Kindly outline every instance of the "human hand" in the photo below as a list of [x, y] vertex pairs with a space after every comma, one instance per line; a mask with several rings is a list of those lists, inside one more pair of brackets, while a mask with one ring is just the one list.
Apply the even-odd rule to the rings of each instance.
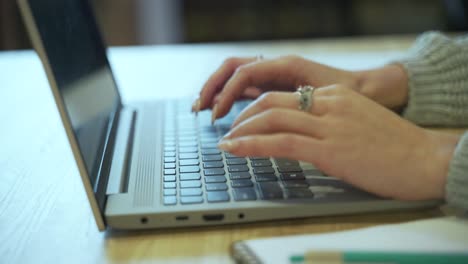
[[394, 64], [375, 69], [360, 71], [346, 71], [321, 64], [296, 56], [286, 56], [274, 59], [242, 58], [228, 58], [221, 66], [207, 81], [200, 92], [200, 96], [194, 103], [191, 110], [195, 112], [209, 108], [213, 108], [212, 121], [227, 114], [235, 101], [242, 98], [256, 98], [265, 91], [294, 91], [299, 85], [308, 85], [319, 87], [335, 84], [341, 84], [354, 90], [391, 109], [399, 110], [406, 105], [408, 93], [406, 73], [401, 65]]
[[261, 94], [266, 91], [278, 90], [283, 91], [293, 91], [300, 85], [311, 85], [316, 87], [339, 83], [347, 84], [349, 86], [354, 86], [356, 81], [356, 75], [352, 72], [338, 69], [327, 66], [296, 56], [285, 56], [275, 59], [241, 58], [230, 58], [224, 61], [220, 68], [210, 77], [203, 87], [200, 93], [200, 97], [196, 100], [192, 107], [192, 111], [199, 111], [209, 108], [213, 108], [212, 117], [212, 121], [227, 114], [235, 101], [245, 97], [255, 99]]
[[341, 179], [360, 188], [384, 197], [414, 200], [437, 198], [444, 197], [445, 180], [450, 160], [457, 141], [458, 137], [422, 129], [401, 118], [396, 114], [344, 85], [334, 85], [316, 89], [313, 96], [313, 104], [310, 113], [298, 111], [298, 95], [293, 93], [279, 92], [270, 92], [259, 98], [241, 113], [233, 125], [232, 129], [219, 144], [220, 148], [239, 156], [265, 156], [282, 157], [310, 162], [327, 174]]

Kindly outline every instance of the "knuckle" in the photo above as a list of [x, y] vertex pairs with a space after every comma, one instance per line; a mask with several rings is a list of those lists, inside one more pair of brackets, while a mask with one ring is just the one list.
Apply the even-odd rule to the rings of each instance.
[[269, 109], [273, 104], [276, 97], [274, 93], [272, 92], [267, 92], [263, 94], [257, 99], [257, 102], [258, 106], [262, 109]]
[[295, 55], [287, 55], [283, 57], [285, 61], [293, 63], [297, 63], [302, 61], [302, 57]]
[[281, 114], [281, 110], [273, 108], [265, 111], [264, 116], [266, 122], [268, 126], [272, 127], [276, 127], [280, 125], [281, 124], [281, 120], [279, 117]]
[[238, 67], [237, 67], [235, 71], [235, 79], [236, 77], [239, 81], [244, 82], [244, 81], [248, 82], [250, 77], [250, 72], [249, 70], [250, 66], [246, 65], [242, 65]]
[[233, 57], [228, 57], [230, 58], [225, 59], [223, 63], [223, 65], [227, 67], [228, 68], [235, 68], [237, 65], [237, 58]]
[[291, 135], [285, 134], [287, 135], [281, 135], [279, 138], [277, 146], [279, 152], [285, 154], [282, 156], [289, 155], [293, 152], [293, 151], [298, 149], [302, 146], [299, 145], [301, 144], [299, 139], [297, 136]]

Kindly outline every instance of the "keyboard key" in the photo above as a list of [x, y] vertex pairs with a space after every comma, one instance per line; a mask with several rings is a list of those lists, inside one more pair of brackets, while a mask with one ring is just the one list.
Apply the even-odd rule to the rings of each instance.
[[255, 190], [252, 188], [237, 188], [232, 190], [233, 194], [234, 200], [239, 201], [257, 200], [257, 196]]
[[175, 182], [176, 180], [176, 176], [164, 176], [164, 182]]
[[230, 197], [227, 191], [211, 191], [207, 192], [207, 201], [210, 202], [226, 202], [230, 200]]
[[164, 169], [174, 169], [176, 168], [176, 164], [174, 163], [165, 163], [164, 165]]
[[165, 157], [164, 160], [165, 163], [172, 163], [176, 161], [175, 157]]
[[185, 188], [180, 190], [180, 196], [201, 196], [203, 192], [201, 188]]
[[307, 188], [296, 188], [294, 189], [287, 189], [286, 188], [285, 193], [288, 199], [297, 199], [306, 198], [310, 198], [314, 197], [314, 194]]
[[179, 174], [179, 178], [181, 181], [194, 180], [200, 180], [201, 178], [201, 177], [200, 173], [181, 173]]
[[189, 181], [181, 181], [179, 184], [181, 189], [182, 188], [197, 188], [201, 187], [201, 181], [199, 180], [191, 180]]
[[275, 162], [278, 167], [284, 167], [295, 166], [299, 166], [299, 162], [295, 160], [291, 160], [282, 158], [277, 158], [279, 159], [275, 159]]
[[281, 173], [281, 176], [280, 174], [281, 179], [286, 181], [291, 180], [304, 180], [305, 178], [304, 174], [300, 172], [296, 172], [298, 173]]
[[268, 174], [275, 173], [275, 170], [271, 167], [257, 167], [253, 168], [253, 173], [258, 174]]
[[203, 154], [202, 159], [204, 162], [217, 161], [222, 161], [222, 156], [220, 155], [204, 155]]
[[192, 166], [196, 165], [198, 166], [199, 164], [199, 160], [197, 159], [186, 159], [182, 160], [179, 160], [179, 165], [182, 166]]
[[[192, 136], [192, 137], [196, 136], [196, 131], [192, 131], [193, 128], [191, 127], [187, 127], [184, 129], [186, 129], [188, 130], [184, 130], [182, 129], [184, 128], [179, 129], [178, 133], [179, 137], [188, 137]], [[187, 129], [191, 129], [192, 130], [189, 130]]]
[[227, 159], [227, 161], [226, 161], [228, 165], [245, 165], [247, 164], [247, 160], [244, 158], [230, 158], [232, 159]]
[[[185, 146], [185, 142], [191, 142], [193, 147], [193, 143], [195, 143], [196, 145], [197, 137], [195, 136], [180, 136], [178, 137], [179, 145], [180, 146]], [[181, 144], [182, 143], [184, 144]]]
[[174, 149], [176, 144], [174, 140], [169, 140], [164, 142], [164, 146], [169, 147], [174, 147]]
[[217, 148], [217, 142], [210, 142], [208, 143], [202, 143], [201, 145], [201, 149], [204, 149]]
[[302, 172], [302, 168], [299, 166], [281, 166], [283, 167], [278, 167], [278, 171], [281, 173], [294, 172]]
[[[198, 152], [198, 144], [196, 140], [194, 141], [179, 141], [179, 152], [181, 148], [182, 148], [190, 150], [196, 149]], [[192, 151], [187, 151], [190, 152], [194, 152]]]
[[278, 178], [277, 177], [275, 174], [271, 174], [271, 173], [269, 174], [256, 174], [255, 177], [256, 181], [259, 182], [273, 181], [277, 181]]
[[164, 152], [164, 157], [175, 157], [175, 152], [173, 151], [166, 151], [168, 152]]
[[223, 191], [228, 189], [228, 187], [226, 183], [214, 183], [210, 184], [205, 184], [205, 187], [207, 191]]
[[271, 161], [269, 160], [252, 160], [251, 163], [252, 167], [271, 167], [272, 165]]
[[219, 175], [223, 175], [225, 174], [225, 170], [221, 168], [217, 168], [213, 169], [205, 169], [204, 171], [204, 175], [207, 176]]
[[196, 147], [179, 147], [179, 153], [198, 153], [198, 148]]
[[202, 155], [214, 155], [221, 154], [221, 151], [218, 149], [202, 149], [201, 152]]
[[269, 157], [259, 157], [253, 156], [248, 158], [250, 158], [250, 160], [269, 160]]
[[321, 176], [325, 176], [324, 173], [318, 170], [314, 169], [310, 169], [302, 171], [304, 172], [304, 175]]
[[243, 179], [245, 180], [232, 180], [231, 182], [231, 186], [234, 188], [251, 187], [253, 186], [253, 185], [252, 181], [248, 179]]
[[202, 196], [182, 196], [184, 197], [180, 197], [180, 203], [183, 204], [192, 204], [203, 203], [203, 201], [204, 201]]
[[198, 153], [182, 153], [180, 154], [179, 155], [179, 159], [198, 159]]
[[236, 173], [230, 173], [230, 179], [232, 180], [249, 179], [251, 178], [251, 174], [248, 172], [240, 172]]
[[177, 190], [175, 189], [165, 189], [163, 190], [164, 196], [172, 196], [177, 194]]
[[290, 181], [286, 181], [282, 182], [284, 188], [308, 188], [309, 186], [309, 185], [306, 181], [302, 180], [288, 180]]
[[228, 167], [228, 171], [231, 172], [245, 172], [249, 171], [249, 167], [245, 165], [232, 165]]
[[227, 152], [224, 153], [226, 159], [236, 158], [240, 158], [239, 157]]
[[208, 144], [213, 143], [217, 145], [217, 144], [219, 140], [217, 137], [213, 137], [215, 138], [201, 138], [200, 141], [202, 144]]
[[175, 152], [176, 150], [177, 149], [173, 146], [166, 146], [168, 147], [164, 147], [164, 151], [167, 152]]
[[164, 196], [164, 205], [175, 205], [177, 203], [177, 199], [176, 196]]
[[174, 169], [164, 169], [164, 175], [174, 175], [176, 174], [176, 170]]
[[183, 166], [179, 167], [179, 172], [182, 173], [195, 173], [200, 172], [200, 170], [199, 166]]
[[216, 168], [222, 168], [224, 167], [224, 163], [220, 161], [215, 161], [217, 162], [205, 162], [203, 165], [203, 166], [205, 169]]
[[278, 183], [274, 182], [263, 182], [261, 183], [257, 183], [260, 193], [262, 199], [267, 200], [279, 199], [283, 199], [283, 192], [281, 188]]
[[205, 183], [221, 183], [226, 182], [226, 180], [225, 176], [211, 176], [209, 177], [205, 177], [204, 180], [205, 178]]
[[175, 189], [176, 187], [176, 183], [174, 182], [164, 182], [164, 189]]

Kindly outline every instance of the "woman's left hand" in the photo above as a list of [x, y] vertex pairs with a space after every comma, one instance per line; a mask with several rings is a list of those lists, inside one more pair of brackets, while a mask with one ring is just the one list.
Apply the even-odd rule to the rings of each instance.
[[353, 90], [342, 85], [334, 85], [314, 90], [311, 112], [298, 111], [298, 94], [283, 92], [272, 92], [264, 94], [242, 112], [233, 125], [231, 132], [220, 142], [219, 147], [237, 156], [265, 156], [282, 157], [310, 162], [327, 174], [339, 178], [360, 188], [381, 196], [399, 199], [419, 200], [444, 197], [445, 182], [449, 163], [458, 137], [423, 129], [403, 119], [396, 114]]

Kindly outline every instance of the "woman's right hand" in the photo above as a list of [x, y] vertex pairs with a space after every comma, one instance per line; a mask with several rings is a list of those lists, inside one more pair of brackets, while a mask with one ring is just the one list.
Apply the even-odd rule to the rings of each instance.
[[408, 81], [406, 73], [401, 65], [393, 64], [374, 69], [361, 71], [349, 71], [335, 68], [311, 61], [298, 56], [285, 56], [274, 59], [244, 58], [228, 58], [212, 76], [207, 80], [200, 93], [200, 97], [193, 103], [192, 112], [212, 108], [212, 121], [227, 114], [236, 100], [243, 98], [255, 99], [265, 91], [294, 91], [299, 85], [310, 85], [316, 87], [321, 87], [336, 84], [345, 85], [384, 106], [394, 110], [401, 110], [406, 104], [408, 97]]

